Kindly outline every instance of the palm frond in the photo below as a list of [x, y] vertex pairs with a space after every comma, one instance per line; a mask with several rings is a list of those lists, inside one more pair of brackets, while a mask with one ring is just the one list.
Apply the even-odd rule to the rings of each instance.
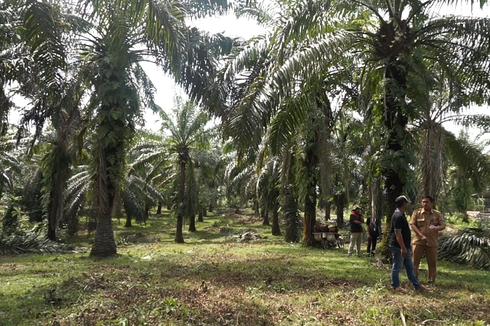
[[474, 189], [478, 192], [490, 182], [490, 160], [487, 155], [482, 153], [482, 149], [463, 138], [459, 138], [447, 131], [443, 131], [446, 143], [446, 152], [452, 161], [466, 176], [469, 179], [473, 182]]
[[439, 246], [438, 254], [439, 258], [454, 262], [467, 264], [475, 268], [488, 270], [490, 267], [490, 235], [488, 230], [485, 230], [473, 228], [465, 228], [458, 231], [457, 235], [441, 239]]
[[43, 236], [30, 231], [29, 233], [21, 235], [15, 235], [5, 238], [0, 239], [0, 255], [18, 255], [30, 253], [40, 254], [47, 253], [60, 253], [72, 251], [73, 249], [72, 245], [65, 244], [48, 240]]

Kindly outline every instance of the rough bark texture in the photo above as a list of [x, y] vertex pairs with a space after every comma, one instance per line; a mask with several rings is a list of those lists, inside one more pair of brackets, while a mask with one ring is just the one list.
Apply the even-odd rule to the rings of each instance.
[[[112, 213], [116, 194], [118, 186], [117, 181], [110, 177], [109, 172], [122, 169], [122, 164], [118, 159], [124, 160], [124, 143], [122, 139], [113, 142], [109, 145], [104, 146], [103, 141], [103, 137], [99, 136], [97, 147], [97, 168], [95, 178], [97, 193], [96, 204], [97, 210], [96, 214], [98, 222], [95, 234], [94, 241], [90, 255], [92, 256], [103, 257], [114, 255], [118, 252], [114, 238], [112, 224]], [[125, 123], [120, 120], [112, 120], [109, 124], [115, 124], [122, 125]], [[114, 161], [108, 158], [116, 158]], [[104, 130], [111, 130], [110, 127]]]
[[254, 216], [258, 218], [259, 216], [260, 218], [259, 203], [256, 199], [255, 199], [253, 203], [254, 212]]
[[283, 166], [281, 171], [281, 178], [282, 204], [281, 208], [286, 222], [285, 239], [286, 241], [295, 243], [300, 241], [301, 232], [301, 228], [300, 224], [301, 218], [299, 214], [298, 203], [298, 199], [296, 195], [294, 184], [295, 180], [293, 169], [295, 162], [295, 158], [293, 153], [290, 153], [284, 156]]
[[[407, 171], [401, 171], [400, 167], [409, 166], [408, 157], [403, 153], [406, 151], [405, 144], [408, 137], [406, 129], [408, 118], [406, 111], [406, 96], [408, 72], [409, 68], [407, 62], [399, 58], [402, 51], [407, 58], [409, 55], [409, 50], [405, 45], [410, 42], [410, 30], [405, 21], [401, 21], [397, 26], [392, 22], [387, 24], [383, 23], [380, 27], [377, 50], [379, 57], [388, 58], [385, 74], [386, 85], [384, 107], [384, 124], [386, 128], [386, 151], [390, 156], [389, 163], [384, 166], [382, 170], [382, 174], [385, 180], [386, 202], [385, 201], [386, 217], [386, 222], [384, 232], [383, 239], [380, 245], [381, 256], [388, 260], [391, 255], [388, 245], [389, 241], [389, 233], [391, 225], [391, 217], [395, 209], [395, 198], [404, 193], [404, 181], [401, 176]], [[395, 37], [399, 32], [403, 32], [403, 37]]]
[[198, 222], [204, 222], [203, 217], [203, 210], [205, 209], [201, 208], [198, 211]]
[[329, 202], [328, 201], [325, 205], [325, 221], [329, 221], [331, 217], [331, 203]]
[[126, 221], [124, 227], [132, 227], [132, 223], [131, 218], [127, 213], [126, 216]]
[[196, 218], [195, 214], [191, 214], [191, 216], [189, 218], [189, 232], [196, 232], [196, 224], [195, 222]]
[[177, 209], [177, 222], [175, 238], [175, 243], [184, 243], [183, 232], [182, 234], [183, 228], [183, 207], [184, 203], [185, 185], [185, 176], [186, 164], [184, 160], [180, 160], [180, 172], [179, 189]]
[[269, 214], [268, 205], [265, 205], [265, 206], [263, 210], [263, 225], [266, 226], [270, 225], [269, 218]]
[[273, 204], [272, 209], [272, 235], [278, 236], [281, 235], [281, 231], [279, 225], [279, 212], [278, 214], [279, 208], [279, 204], [277, 201]]
[[95, 238], [98, 241], [95, 241], [90, 254], [91, 256], [102, 257], [106, 257], [114, 255], [117, 253], [117, 249], [115, 241], [114, 236], [112, 225], [112, 220], [107, 218], [99, 220], [95, 234]]
[[[313, 234], [316, 221], [316, 215], [317, 193], [316, 194], [317, 180], [315, 170], [317, 166], [318, 160], [316, 155], [314, 146], [309, 146], [306, 152], [305, 162], [305, 166], [307, 174], [307, 193], [305, 197], [304, 214], [304, 229], [302, 243], [306, 246], [312, 246], [315, 242]], [[317, 144], [316, 140], [317, 136], [315, 132], [314, 139], [312, 144]]]

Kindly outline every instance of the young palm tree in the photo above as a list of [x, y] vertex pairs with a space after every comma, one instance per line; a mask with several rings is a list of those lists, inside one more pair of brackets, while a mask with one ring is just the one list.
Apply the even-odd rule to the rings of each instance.
[[206, 149], [209, 148], [209, 142], [210, 130], [205, 128], [208, 119], [206, 114], [198, 109], [192, 102], [181, 103], [178, 98], [177, 103], [177, 107], [174, 111], [175, 119], [168, 115], [162, 111], [161, 116], [163, 121], [162, 130], [168, 130], [171, 134], [165, 139], [168, 146], [169, 153], [176, 155], [176, 159], [178, 167], [178, 187], [175, 207], [177, 218], [177, 224], [175, 242], [180, 243], [184, 242], [182, 231], [183, 225], [183, 219], [185, 212], [186, 167], [192, 157], [192, 150]]
[[[183, 103], [180, 98], [176, 98], [176, 107], [171, 115], [161, 111], [163, 137], [152, 137], [143, 144], [138, 145], [138, 150], [141, 154], [134, 160], [133, 169], [145, 164], [149, 170], [148, 175], [155, 179], [159, 179], [163, 183], [169, 183], [169, 179], [176, 182], [176, 196], [174, 206], [174, 210], [177, 217], [177, 225], [175, 241], [180, 244], [184, 242], [182, 231], [184, 217], [194, 215], [196, 211], [197, 200], [196, 196], [197, 186], [192, 176], [195, 172], [196, 164], [201, 164], [199, 159], [204, 156], [202, 152], [209, 150], [212, 133], [206, 126], [208, 119], [207, 115], [190, 101]], [[189, 165], [192, 160], [193, 171], [189, 171]], [[176, 167], [171, 167], [170, 162], [176, 162]], [[187, 195], [194, 195], [193, 199], [185, 195], [188, 188]], [[186, 187], [187, 183], [192, 189]]]

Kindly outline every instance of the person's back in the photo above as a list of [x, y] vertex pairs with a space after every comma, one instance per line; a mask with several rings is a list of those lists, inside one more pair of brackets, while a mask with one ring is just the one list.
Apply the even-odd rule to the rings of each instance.
[[400, 248], [400, 246], [396, 238], [395, 229], [395, 224], [397, 229], [400, 228], [401, 233], [403, 238], [403, 242], [407, 248], [410, 248], [411, 234], [408, 222], [404, 213], [396, 209], [392, 216], [392, 220], [390, 232], [390, 240], [389, 245]]

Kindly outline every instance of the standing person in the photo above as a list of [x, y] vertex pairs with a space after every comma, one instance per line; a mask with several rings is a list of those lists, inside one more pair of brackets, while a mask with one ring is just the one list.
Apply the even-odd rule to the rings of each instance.
[[442, 214], [438, 211], [433, 209], [434, 201], [433, 196], [427, 195], [422, 198], [422, 208], [414, 211], [411, 217], [410, 225], [415, 234], [412, 244], [413, 256], [413, 262], [415, 274], [418, 278], [419, 265], [423, 254], [425, 251], [428, 267], [428, 280], [429, 286], [434, 286], [436, 278], [438, 239], [438, 235], [439, 231], [444, 230], [446, 225]]
[[348, 252], [348, 256], [351, 257], [354, 249], [354, 245], [356, 246], [357, 256], [361, 256], [361, 246], [363, 229], [362, 228], [362, 224], [364, 221], [362, 215], [362, 210], [358, 205], [354, 205], [354, 207], [350, 216], [350, 230], [351, 234], [349, 247]]
[[411, 255], [411, 249], [410, 245], [411, 239], [411, 232], [405, 213], [407, 211], [410, 201], [404, 196], [400, 196], [395, 199], [396, 209], [392, 216], [392, 220], [390, 232], [390, 241], [389, 246], [393, 255], [393, 264], [391, 274], [391, 287], [395, 293], [400, 286], [399, 273], [404, 264], [408, 279], [410, 280], [416, 290], [421, 291], [425, 290], [415, 275]]
[[367, 237], [368, 235], [367, 251], [368, 255], [374, 256], [378, 237], [379, 237], [379, 228], [377, 224], [377, 217], [371, 218], [372, 217], [368, 218], [366, 222], [367, 228]]

